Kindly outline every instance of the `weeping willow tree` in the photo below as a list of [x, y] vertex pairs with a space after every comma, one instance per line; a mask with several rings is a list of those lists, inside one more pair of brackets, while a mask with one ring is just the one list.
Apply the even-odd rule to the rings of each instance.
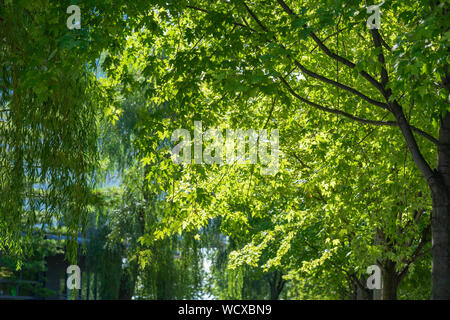
[[22, 258], [26, 247], [23, 238], [29, 236], [36, 225], [64, 224], [67, 228], [70, 259], [74, 262], [77, 246], [76, 238], [87, 217], [87, 207], [92, 199], [90, 190], [93, 184], [93, 173], [97, 163], [96, 148], [96, 139], [98, 107], [97, 101], [100, 93], [97, 89], [96, 80], [83, 53], [82, 45], [88, 35], [83, 30], [72, 32], [67, 29], [65, 22], [65, 8], [55, 3], [47, 6], [39, 2], [23, 2], [0, 1], [0, 59], [1, 63], [0, 94], [0, 251]]
[[157, 207], [164, 206], [164, 202], [153, 197], [148, 203], [144, 197], [145, 186], [141, 168], [134, 166], [123, 171], [121, 187], [105, 188], [100, 191], [104, 201], [98, 209], [96, 220], [89, 232], [89, 243], [86, 248], [86, 261], [87, 271], [91, 280], [90, 289], [94, 294], [86, 298], [103, 299], [162, 299], [166, 300], [177, 299], [191, 299], [200, 297], [202, 286], [202, 258], [201, 251], [194, 234], [186, 234], [148, 242], [148, 236], [152, 235], [157, 225]]
[[22, 241], [24, 236], [29, 235], [35, 224], [63, 224], [67, 226], [69, 254], [71, 260], [75, 262], [76, 237], [87, 220], [88, 206], [93, 199], [91, 192], [96, 174], [95, 170], [98, 162], [97, 145], [98, 112], [108, 110], [102, 107], [112, 102], [99, 89], [96, 68], [100, 55], [106, 48], [113, 53], [121, 50], [121, 44], [132, 30], [138, 26], [132, 17], [149, 6], [145, 1], [89, 1], [77, 2], [81, 15], [80, 29], [69, 29], [67, 23], [70, 16], [66, 11], [73, 2], [54, 0], [18, 1], [0, 0], [0, 212], [0, 251], [21, 258], [26, 247]]
[[[170, 207], [170, 199], [161, 191], [156, 191], [155, 187], [162, 182], [149, 182], [146, 178], [149, 169], [142, 167], [140, 161], [145, 151], [143, 146], [137, 138], [141, 131], [150, 129], [152, 124], [161, 114], [157, 111], [165, 107], [146, 103], [145, 89], [129, 92], [126, 88], [126, 82], [116, 81], [117, 72], [100, 81], [105, 91], [112, 92], [112, 99], [115, 103], [104, 115], [99, 124], [99, 149], [100, 167], [97, 173], [100, 181], [105, 183], [96, 190], [100, 200], [95, 209], [96, 220], [89, 232], [89, 243], [86, 249], [87, 268], [91, 279], [90, 290], [94, 293], [88, 298], [101, 299], [184, 299], [201, 297], [203, 263], [200, 244], [193, 233], [186, 233], [157, 240], [154, 236], [162, 217]], [[103, 69], [109, 58], [105, 53], [99, 61], [99, 69]], [[138, 77], [139, 72], [130, 66], [134, 77]]]

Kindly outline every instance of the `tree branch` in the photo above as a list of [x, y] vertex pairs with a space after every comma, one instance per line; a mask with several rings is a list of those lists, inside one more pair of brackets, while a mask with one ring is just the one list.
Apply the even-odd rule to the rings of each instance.
[[[378, 59], [382, 66], [381, 73], [381, 91], [383, 95], [388, 103], [389, 107], [395, 118], [400, 128], [410, 152], [414, 161], [429, 185], [434, 190], [440, 183], [435, 173], [423, 156], [415, 138], [412, 132], [413, 130], [405, 116], [403, 110], [398, 101], [389, 102], [392, 93], [391, 89], [385, 89], [389, 79], [385, 65], [385, 61], [381, 45], [381, 37], [377, 29], [372, 29], [371, 32], [375, 48], [380, 50], [378, 57]], [[439, 142], [437, 141], [436, 145], [439, 146]]]
[[[367, 119], [358, 117], [344, 111], [330, 108], [320, 105], [302, 97], [294, 90], [284, 78], [283, 76], [279, 75], [281, 81], [292, 95], [301, 101], [320, 110], [330, 113], [341, 115], [347, 118], [361, 123], [379, 126], [398, 126], [398, 123], [395, 121], [383, 121]], [[422, 136], [437, 145], [438, 145], [438, 141], [427, 133], [417, 128], [411, 126], [411, 129], [415, 131], [418, 134]]]
[[[187, 5], [186, 8], [198, 11], [205, 13], [211, 13], [211, 11], [207, 10], [208, 9], [200, 8], [195, 6]], [[255, 30], [250, 27], [245, 25], [238, 22], [233, 22], [233, 25], [236, 26], [244, 27], [245, 28], [249, 28], [251, 31], [256, 32], [256, 30]]]
[[[339, 82], [325, 77], [314, 72], [308, 69], [297, 60], [289, 55], [288, 58], [294, 61], [294, 64], [303, 72], [311, 77], [323, 82], [330, 84], [334, 86], [345, 90], [356, 95], [369, 103], [382, 108], [388, 110], [387, 104], [374, 100], [355, 89]], [[269, 32], [269, 30], [261, 21], [257, 16], [247, 5], [244, 0], [242, 1], [247, 11], [260, 27], [260, 28], [266, 32]], [[275, 43], [277, 43], [276, 37], [274, 36]], [[282, 44], [280, 45], [285, 48]]]
[[[330, 57], [335, 60], [338, 61], [352, 69], [353, 69], [357, 66], [354, 63], [343, 57], [334, 53], [316, 36], [314, 32], [310, 31], [309, 35], [316, 43], [321, 50]], [[360, 71], [361, 76], [362, 76], [377, 89], [383, 94], [383, 88], [380, 83], [365, 71]], [[290, 9], [288, 5], [282, 0], [276, 0], [281, 6], [284, 10], [284, 11], [290, 15], [296, 15], [292, 9]], [[306, 23], [303, 27], [307, 28]]]
[[[386, 86], [389, 81], [388, 73], [387, 72], [385, 62], [384, 54], [383, 54], [381, 46], [382, 46], [382, 41], [381, 36], [378, 31], [378, 29], [371, 29], [371, 31], [373, 42], [375, 48], [380, 50], [380, 52], [378, 55], [378, 61], [380, 62], [381, 66], [381, 85], [382, 85], [385, 97], [388, 93], [390, 96], [390, 90], [386, 91]], [[388, 99], [389, 95], [387, 98]]]
[[388, 110], [388, 105], [379, 101], [374, 100], [355, 89], [339, 82], [327, 78], [309, 70], [306, 68], [296, 60], [294, 58], [294, 62], [297, 67], [303, 72], [309, 76], [326, 83], [328, 83], [334, 86], [345, 90], [352, 93], [373, 105], [380, 107], [383, 109]]
[[[372, 99], [355, 89], [333, 80], [327, 78], [309, 70], [296, 60], [289, 56], [293, 60], [295, 65], [306, 74], [316, 79], [343, 89], [356, 95], [373, 105], [380, 107], [384, 109], [389, 109], [389, 105]], [[360, 118], [339, 110], [328, 108], [317, 104], [301, 97], [291, 88], [284, 78], [281, 77], [282, 82], [286, 85], [289, 91], [296, 97], [304, 102], [321, 110], [326, 112], [343, 115], [344, 116], [355, 121], [371, 125], [394, 126], [400, 125], [396, 122], [392, 121], [380, 121]], [[352, 68], [356, 66], [355, 64], [344, 58], [331, 52], [317, 36], [312, 31], [310, 35], [320, 48], [328, 55], [334, 59]], [[376, 87], [385, 97], [389, 97], [391, 93], [390, 90], [386, 92], [383, 85], [364, 71], [361, 71], [360, 74]], [[244, 0], [242, 0], [243, 5], [245, 6], [246, 10], [264, 32], [269, 32], [268, 28], [264, 25], [254, 12], [250, 9]], [[408, 124], [411, 130], [422, 136], [436, 145], [439, 145], [438, 140], [433, 137], [429, 134]], [[277, 0], [278, 2], [289, 15], [296, 15], [286, 4], [283, 0]], [[202, 12], [209, 13], [208, 10], [188, 5], [187, 7]], [[234, 25], [252, 29], [250, 31], [257, 32], [246, 25], [238, 23], [234, 23]], [[275, 43], [277, 39], [274, 37]]]
[[429, 253], [430, 250], [423, 251], [423, 247], [430, 242], [431, 227], [430, 223], [422, 232], [422, 236], [420, 241], [413, 254], [410, 259], [406, 262], [406, 266], [399, 272], [398, 277], [400, 281], [406, 276], [408, 270], [410, 265], [415, 262], [417, 261], [417, 259], [426, 254]]

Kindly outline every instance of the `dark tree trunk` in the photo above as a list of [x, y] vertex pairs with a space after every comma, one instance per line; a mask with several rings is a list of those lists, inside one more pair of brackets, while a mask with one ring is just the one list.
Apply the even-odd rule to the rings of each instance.
[[450, 113], [448, 113], [441, 121], [439, 140], [438, 166], [436, 174], [438, 183], [430, 185], [433, 201], [433, 207], [431, 223], [432, 225], [432, 254], [433, 258], [432, 265], [432, 299], [450, 299]]
[[284, 287], [285, 282], [286, 281], [282, 279], [282, 272], [280, 271], [275, 271], [270, 275], [269, 275], [270, 295], [270, 300], [278, 300], [281, 293]]
[[363, 285], [366, 283], [364, 279], [357, 279], [352, 281], [353, 289], [352, 300], [373, 300], [373, 292]]
[[98, 277], [97, 273], [94, 273], [94, 293], [93, 291], [94, 300], [97, 300], [98, 282]]
[[87, 277], [86, 294], [86, 300], [89, 300], [90, 296], [90, 292], [91, 286], [90, 288], [91, 276], [90, 278], [91, 274], [88, 270], [87, 273]]
[[396, 264], [392, 261], [387, 260], [384, 264], [384, 269], [382, 273], [382, 300], [397, 300], [397, 295], [398, 283], [399, 283], [396, 271]]
[[119, 294], [119, 300], [131, 300], [133, 293], [133, 289], [131, 285], [132, 280], [130, 274], [127, 270], [124, 270], [121, 277], [120, 281]]
[[137, 261], [132, 261], [122, 273], [119, 290], [119, 300], [131, 300], [134, 293], [135, 286], [138, 269], [138, 265]]

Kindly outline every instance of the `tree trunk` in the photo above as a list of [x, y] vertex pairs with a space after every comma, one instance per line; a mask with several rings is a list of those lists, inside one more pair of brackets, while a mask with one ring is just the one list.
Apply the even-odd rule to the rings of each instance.
[[416, 141], [398, 104], [395, 102], [390, 107], [401, 129], [413, 159], [425, 178], [430, 188], [433, 202], [433, 206], [431, 222], [432, 238], [432, 299], [446, 300], [450, 300], [450, 193], [450, 113], [447, 113], [445, 117], [441, 117], [441, 121], [439, 134], [438, 161], [437, 170], [432, 170], [421, 153]]
[[91, 274], [88, 270], [87, 272], [87, 276], [86, 274], [87, 278], [86, 291], [86, 300], [89, 300], [90, 296], [90, 292], [91, 286], [90, 288], [91, 276], [90, 278]]
[[133, 293], [132, 283], [131, 285], [132, 280], [130, 274], [128, 270], [124, 270], [120, 279], [119, 294], [118, 299], [121, 300], [131, 300]]
[[271, 275], [269, 275], [270, 295], [270, 300], [278, 300], [281, 293], [284, 287], [285, 281], [282, 277], [282, 272], [278, 271], [274, 271]]
[[138, 269], [138, 264], [136, 260], [130, 262], [128, 266], [122, 271], [122, 275], [120, 280], [119, 295], [119, 300], [131, 300], [134, 294], [136, 280]]
[[432, 263], [432, 299], [443, 299], [450, 300], [450, 113], [447, 113], [445, 117], [441, 120], [441, 124], [439, 136], [439, 141], [438, 166], [436, 174], [439, 183], [430, 186], [433, 202], [433, 207], [431, 223], [432, 227], [432, 254], [433, 258]]
[[98, 277], [97, 273], [98, 272], [94, 273], [94, 290], [93, 297], [94, 295], [94, 300], [97, 300], [98, 283]]
[[365, 284], [365, 279], [358, 279], [358, 281], [353, 281], [353, 286], [354, 290], [352, 300], [373, 300], [373, 292], [361, 284]]
[[398, 280], [396, 270], [396, 264], [392, 261], [387, 260], [384, 264], [384, 269], [382, 273], [382, 300], [397, 300], [397, 290], [399, 281]]

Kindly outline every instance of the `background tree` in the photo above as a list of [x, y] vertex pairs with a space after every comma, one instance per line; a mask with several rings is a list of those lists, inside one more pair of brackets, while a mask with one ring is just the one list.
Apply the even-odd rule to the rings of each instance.
[[[448, 187], [449, 183], [447, 147], [448, 127], [448, 28], [445, 18], [448, 7], [445, 3], [387, 1], [383, 6], [385, 24], [380, 31], [366, 27], [367, 14], [357, 1], [343, 1], [307, 2], [300, 4], [278, 1], [250, 2], [245, 1], [221, 2], [184, 1], [168, 4], [160, 3], [155, 6], [160, 9], [151, 13], [147, 18], [158, 23], [160, 29], [165, 29], [163, 38], [158, 31], [149, 34], [155, 54], [146, 59], [147, 68], [143, 72], [154, 84], [154, 101], [176, 101], [178, 118], [187, 124], [191, 118], [201, 119], [208, 125], [218, 120], [226, 105], [233, 105], [236, 111], [244, 110], [252, 99], [260, 92], [265, 95], [285, 93], [282, 102], [296, 108], [305, 107], [309, 120], [319, 119], [333, 127], [335, 118], [326, 115], [336, 115], [363, 125], [398, 127], [411, 158], [429, 187], [428, 193], [433, 200], [432, 230], [433, 244], [433, 298], [449, 298], [449, 214]], [[438, 164], [434, 170], [430, 163], [439, 153]]]

